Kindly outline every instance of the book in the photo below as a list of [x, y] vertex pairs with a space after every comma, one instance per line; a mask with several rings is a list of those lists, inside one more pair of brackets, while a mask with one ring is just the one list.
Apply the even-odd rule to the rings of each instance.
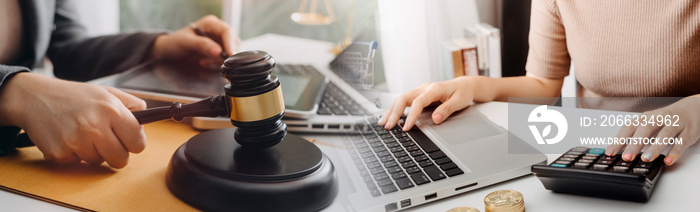
[[[441, 67], [443, 75], [442, 80], [453, 78], [454, 77], [462, 76], [465, 74], [460, 70], [463, 70], [462, 53], [459, 47], [456, 46], [451, 40], [447, 40], [442, 42], [442, 53], [441, 59], [442, 57]], [[452, 74], [452, 76], [449, 75]]]
[[485, 23], [480, 23], [476, 27], [480, 32], [483, 36], [488, 47], [488, 76], [494, 78], [500, 78], [502, 74], [501, 65], [501, 41], [500, 30], [490, 25]]
[[443, 73], [447, 74], [446, 79], [462, 76], [475, 76], [479, 75], [478, 62], [478, 55], [476, 45], [472, 42], [464, 38], [443, 41], [443, 60], [442, 65]]
[[494, 78], [498, 78], [502, 76], [501, 63], [501, 53], [500, 34], [500, 30], [486, 23], [481, 23], [471, 27], [465, 28], [464, 33], [466, 39], [476, 43], [478, 53], [478, 63], [479, 75], [488, 76]]

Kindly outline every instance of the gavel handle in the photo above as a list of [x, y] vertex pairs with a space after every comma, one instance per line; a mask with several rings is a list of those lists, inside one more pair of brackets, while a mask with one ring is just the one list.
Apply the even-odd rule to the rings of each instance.
[[[191, 117], [196, 116], [205, 117], [228, 116], [227, 104], [225, 95], [218, 96], [212, 96], [196, 102], [187, 104], [176, 102], [169, 106], [160, 107], [132, 112], [140, 124], [145, 124], [153, 122], [172, 118], [177, 121], [181, 121], [185, 117]], [[27, 134], [21, 133], [15, 140], [15, 144], [13, 148], [17, 148], [30, 146], [34, 146], [33, 142], [29, 138]], [[11, 151], [9, 150], [0, 150], [0, 157], [2, 152]]]
[[183, 104], [179, 102], [175, 102], [170, 106], [159, 107], [133, 112], [133, 114], [141, 125], [153, 122], [172, 118], [173, 120], [180, 121], [184, 118], [197, 116], [202, 117], [207, 117], [228, 116], [228, 111], [225, 96], [221, 95], [219, 96], [212, 96], [196, 102], [187, 104]]

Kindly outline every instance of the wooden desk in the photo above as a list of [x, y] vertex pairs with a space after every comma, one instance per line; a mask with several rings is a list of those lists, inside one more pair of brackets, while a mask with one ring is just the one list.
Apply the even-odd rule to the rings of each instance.
[[165, 181], [165, 172], [173, 152], [191, 137], [200, 132], [193, 129], [186, 123], [178, 123], [171, 121], [161, 121], [145, 125], [145, 131], [147, 138], [147, 147], [141, 154], [132, 154], [128, 165], [122, 169], [112, 169], [105, 162], [100, 166], [89, 166], [84, 163], [66, 166], [43, 160], [43, 154], [35, 147], [21, 148], [18, 153], [0, 158], [0, 185], [21, 191], [88, 209], [99, 211], [195, 211], [197, 210], [179, 200], [168, 191]]

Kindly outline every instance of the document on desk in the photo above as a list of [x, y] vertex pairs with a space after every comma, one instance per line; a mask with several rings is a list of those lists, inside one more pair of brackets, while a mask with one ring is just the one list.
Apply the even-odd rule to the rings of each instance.
[[178, 123], [170, 121], [163, 121], [145, 125], [145, 130], [148, 141], [147, 147], [141, 154], [132, 154], [128, 165], [122, 169], [113, 169], [104, 164], [100, 166], [90, 166], [84, 163], [66, 166], [43, 160], [43, 154], [35, 147], [20, 148], [17, 153], [0, 158], [0, 189], [77, 210], [88, 211], [92, 210], [99, 211], [198, 211], [177, 198], [169, 192], [165, 182], [165, 173], [172, 154], [181, 145], [198, 132], [185, 123]]

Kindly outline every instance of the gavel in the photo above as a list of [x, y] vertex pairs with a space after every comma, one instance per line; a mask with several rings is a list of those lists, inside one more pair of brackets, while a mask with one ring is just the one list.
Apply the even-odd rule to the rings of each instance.
[[193, 116], [206, 117], [229, 116], [233, 125], [237, 127], [234, 137], [239, 144], [244, 147], [263, 149], [273, 146], [280, 142], [286, 134], [287, 128], [286, 124], [281, 121], [285, 109], [280, 82], [276, 76], [270, 74], [275, 64], [274, 58], [264, 51], [246, 51], [234, 55], [226, 59], [221, 69], [221, 75], [229, 81], [224, 87], [225, 95], [213, 96], [193, 103], [185, 104], [176, 102], [169, 106], [154, 108], [132, 112], [140, 124], [144, 124], [165, 119], [180, 121], [184, 118]]
[[[275, 59], [264, 51], [244, 51], [227, 58], [221, 68], [221, 75], [229, 81], [224, 87], [225, 95], [213, 96], [193, 103], [185, 104], [176, 102], [169, 106], [160, 107], [132, 112], [140, 124], [144, 124], [167, 119], [179, 121], [186, 117], [206, 117], [229, 116], [232, 124], [238, 128], [234, 135], [236, 141], [243, 147], [257, 149], [264, 149], [276, 145], [286, 136], [287, 128], [286, 124], [281, 121], [285, 108], [280, 83], [276, 76], [270, 74], [275, 65]], [[26, 134], [22, 134], [17, 138], [16, 147], [34, 146]]]

